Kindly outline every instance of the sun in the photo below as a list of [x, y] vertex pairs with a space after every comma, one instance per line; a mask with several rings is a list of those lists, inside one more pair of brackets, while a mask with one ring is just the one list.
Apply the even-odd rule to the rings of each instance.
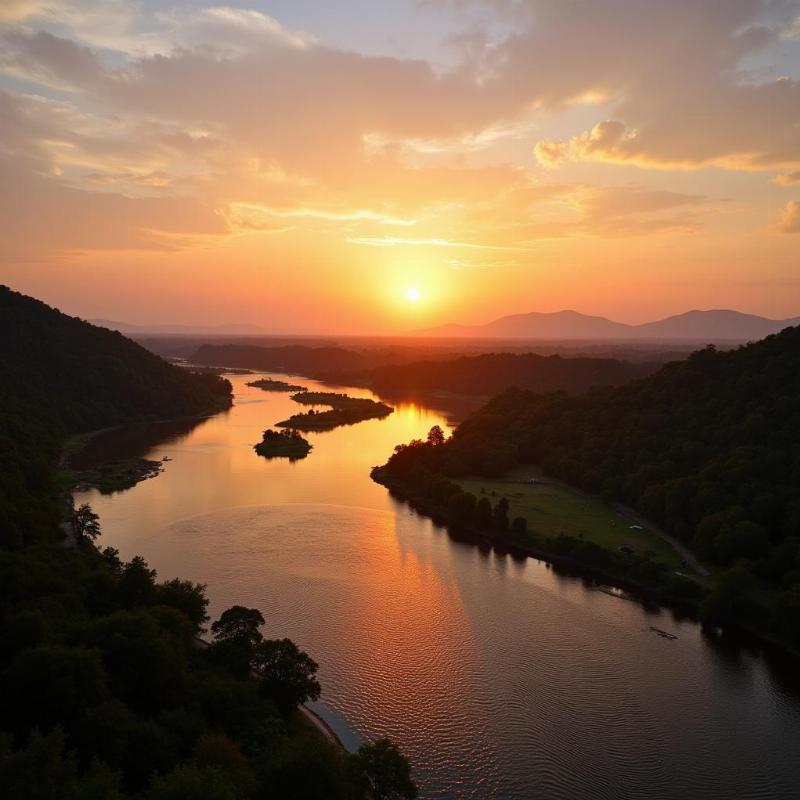
[[422, 294], [419, 288], [411, 286], [413, 287], [408, 287], [405, 291], [405, 297], [408, 302], [413, 303], [417, 303], [422, 299]]

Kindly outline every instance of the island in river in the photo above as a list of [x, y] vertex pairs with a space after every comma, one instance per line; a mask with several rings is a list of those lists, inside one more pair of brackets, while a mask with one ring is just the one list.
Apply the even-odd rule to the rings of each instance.
[[312, 448], [309, 442], [301, 436], [297, 430], [276, 431], [269, 429], [263, 432], [263, 440], [254, 446], [256, 453], [267, 458], [284, 457], [294, 460], [306, 457]]
[[318, 412], [312, 408], [307, 413], [293, 415], [288, 419], [277, 423], [278, 427], [307, 431], [330, 430], [342, 425], [349, 425], [375, 418], [384, 418], [395, 410], [387, 404], [367, 398], [353, 398], [345, 394], [329, 392], [309, 392], [305, 391], [292, 395], [292, 400], [305, 405], [320, 405], [329, 406], [330, 410]]
[[293, 384], [283, 381], [270, 378], [264, 378], [247, 383], [248, 386], [259, 388], [265, 391], [288, 392], [305, 392], [308, 390], [304, 386]]

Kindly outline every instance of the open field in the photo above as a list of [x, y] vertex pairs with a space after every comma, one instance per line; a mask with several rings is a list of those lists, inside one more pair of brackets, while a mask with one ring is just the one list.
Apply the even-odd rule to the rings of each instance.
[[[554, 537], [560, 534], [586, 539], [606, 548], [615, 550], [625, 545], [638, 555], [643, 555], [649, 551], [653, 559], [666, 563], [673, 569], [690, 572], [691, 568], [682, 565], [682, 558], [669, 543], [650, 531], [631, 530], [632, 521], [598, 499], [578, 492], [542, 477], [535, 469], [525, 468], [510, 473], [505, 479], [492, 480], [480, 478], [458, 479], [457, 483], [478, 497], [488, 496], [493, 504], [504, 495], [509, 503], [509, 520], [521, 515], [527, 520], [529, 532], [540, 537]], [[532, 478], [537, 479], [535, 484], [526, 483]]]

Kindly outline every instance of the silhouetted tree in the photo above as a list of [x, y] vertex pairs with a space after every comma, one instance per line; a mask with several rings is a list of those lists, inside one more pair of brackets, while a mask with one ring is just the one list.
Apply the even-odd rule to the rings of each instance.
[[439, 425], [434, 425], [427, 434], [427, 442], [433, 446], [438, 446], [444, 444], [445, 440], [445, 435], [442, 429]]
[[494, 525], [498, 530], [503, 531], [508, 530], [509, 524], [508, 515], [509, 505], [508, 501], [505, 497], [501, 497], [494, 508], [493, 515], [493, 521]]
[[321, 689], [316, 677], [318, 664], [290, 640], [285, 638], [278, 640], [264, 640], [256, 646], [251, 663], [252, 670], [261, 680], [262, 689], [283, 713], [288, 713], [304, 702], [318, 699]]
[[265, 622], [263, 617], [259, 610], [235, 605], [222, 613], [219, 619], [210, 626], [216, 642], [231, 641], [243, 643], [253, 648], [262, 641], [263, 637], [259, 629]]
[[388, 738], [381, 738], [374, 742], [361, 745], [350, 761], [350, 770], [369, 795], [377, 800], [412, 800], [418, 796], [417, 786], [411, 778], [409, 761]]
[[98, 515], [92, 511], [91, 507], [88, 503], [84, 503], [73, 511], [71, 519], [71, 528], [77, 540], [84, 538], [93, 541], [100, 536], [101, 532]]

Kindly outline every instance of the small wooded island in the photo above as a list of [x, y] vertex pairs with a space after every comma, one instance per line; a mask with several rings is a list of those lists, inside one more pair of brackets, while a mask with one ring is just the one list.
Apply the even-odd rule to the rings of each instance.
[[330, 410], [317, 412], [312, 408], [306, 413], [293, 415], [288, 419], [277, 423], [278, 427], [307, 431], [320, 430], [329, 430], [342, 425], [354, 424], [369, 419], [386, 417], [394, 411], [392, 407], [384, 403], [367, 398], [352, 398], [345, 394], [329, 392], [313, 392], [303, 391], [291, 396], [294, 401], [306, 405], [321, 405], [330, 406]]
[[259, 388], [265, 391], [286, 392], [306, 392], [306, 387], [270, 378], [264, 378], [249, 382], [248, 381], [247, 386]]
[[293, 429], [281, 431], [276, 431], [269, 429], [264, 431], [262, 441], [254, 446], [256, 453], [267, 458], [286, 457], [292, 460], [306, 458], [312, 447], [308, 441], [302, 437], [298, 431]]

